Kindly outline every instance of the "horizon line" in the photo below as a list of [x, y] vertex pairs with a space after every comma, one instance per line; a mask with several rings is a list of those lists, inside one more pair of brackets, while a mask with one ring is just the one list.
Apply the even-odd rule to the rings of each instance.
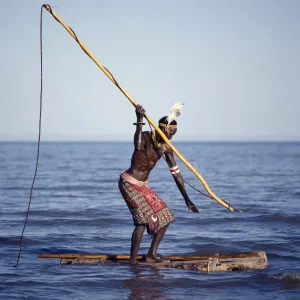
[[[175, 143], [193, 143], [200, 142], [207, 143], [211, 142], [222, 143], [286, 143], [284, 142], [292, 143], [296, 143], [300, 142], [300, 139], [244, 139], [246, 140], [240, 139], [241, 140], [231, 139], [226, 140], [218, 139], [204, 139], [202, 140], [176, 140]], [[134, 141], [130, 140], [105, 140], [71, 139], [45, 139], [40, 141], [41, 143], [44, 142], [59, 142], [66, 143], [70, 142], [77, 143], [75, 142], [82, 143], [86, 142], [95, 143], [105, 143], [109, 142], [114, 143], [131, 143]], [[0, 143], [7, 142], [25, 142], [36, 143], [38, 142], [37, 138], [36, 140], [30, 139], [0, 139]], [[172, 144], [175, 141], [171, 141]]]

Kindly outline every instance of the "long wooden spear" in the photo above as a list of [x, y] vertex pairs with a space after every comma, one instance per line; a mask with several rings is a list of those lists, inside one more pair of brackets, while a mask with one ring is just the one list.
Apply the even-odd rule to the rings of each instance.
[[[50, 5], [45, 4], [41, 7], [44, 7], [68, 32], [77, 42], [85, 53], [93, 60], [96, 64], [105, 74], [121, 91], [136, 108], [137, 104], [129, 94], [125, 90], [116, 80], [113, 76], [95, 57], [86, 47], [77, 36], [73, 30], [63, 22], [63, 21], [58, 15], [54, 13]], [[240, 210], [238, 210], [232, 207], [230, 204], [216, 196], [212, 191], [204, 179], [190, 163], [181, 155], [155, 123], [150, 117], [149, 115], [145, 114], [145, 117], [148, 121], [155, 129], [159, 134], [165, 142], [177, 156], [196, 176], [201, 182], [210, 196], [215, 200], [225, 207], [231, 211], [238, 211], [243, 212]]]

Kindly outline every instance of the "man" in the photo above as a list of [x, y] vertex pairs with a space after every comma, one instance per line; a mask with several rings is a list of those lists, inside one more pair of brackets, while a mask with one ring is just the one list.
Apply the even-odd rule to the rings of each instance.
[[[189, 210], [198, 213], [199, 211], [189, 198], [185, 189], [183, 180], [178, 167], [175, 162], [172, 150], [155, 131], [153, 135], [150, 131], [143, 132], [142, 128], [145, 111], [142, 106], [137, 105], [136, 110], [137, 122], [133, 124], [136, 125], [136, 131], [134, 137], [134, 144], [135, 148], [132, 156], [130, 168], [121, 174], [119, 182], [119, 189], [128, 207], [132, 214], [135, 227], [132, 236], [130, 258], [130, 265], [136, 264], [138, 250], [140, 245], [145, 228], [153, 239], [149, 250], [145, 258], [145, 262], [159, 262], [163, 260], [156, 255], [158, 246], [166, 231], [169, 224], [174, 221], [173, 213], [159, 197], [150, 189], [147, 186], [149, 174], [156, 164], [159, 159], [164, 155], [171, 172]], [[168, 122], [168, 117], [164, 117], [159, 120], [159, 127], [170, 141], [177, 130], [177, 121]]]

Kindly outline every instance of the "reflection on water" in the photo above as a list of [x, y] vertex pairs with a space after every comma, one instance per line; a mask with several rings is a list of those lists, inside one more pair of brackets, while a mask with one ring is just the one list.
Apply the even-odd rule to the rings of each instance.
[[134, 276], [134, 277], [128, 279], [123, 282], [125, 288], [129, 289], [131, 291], [129, 299], [167, 299], [163, 287], [162, 280], [164, 279], [164, 275], [160, 271], [159, 269], [151, 269], [150, 271], [138, 266], [133, 266], [135, 267], [131, 267], [131, 270]]

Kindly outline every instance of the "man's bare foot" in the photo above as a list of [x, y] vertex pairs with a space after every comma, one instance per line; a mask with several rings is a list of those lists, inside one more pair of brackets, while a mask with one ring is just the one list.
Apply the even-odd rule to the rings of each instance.
[[137, 260], [135, 259], [130, 259], [129, 262], [130, 265], [132, 266], [137, 264]]
[[163, 257], [161, 257], [153, 255], [148, 255], [145, 257], [145, 261], [149, 263], [155, 263], [166, 262], [169, 260], [164, 260]]

